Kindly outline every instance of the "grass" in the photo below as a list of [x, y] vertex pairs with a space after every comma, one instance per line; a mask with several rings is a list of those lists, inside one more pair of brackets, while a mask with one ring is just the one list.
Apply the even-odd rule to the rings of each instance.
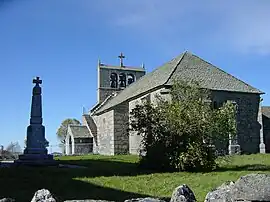
[[221, 168], [215, 172], [207, 173], [188, 173], [184, 172], [178, 173], [156, 173], [138, 169], [136, 165], [138, 158], [137, 156], [108, 156], [90, 155], [84, 156], [62, 157], [58, 160], [62, 163], [81, 165], [86, 166], [88, 169], [46, 168], [22, 168], [0, 168], [0, 198], [9, 197], [13, 198], [20, 202], [30, 201], [35, 191], [42, 188], [48, 189], [57, 197], [58, 201], [71, 200], [77, 199], [81, 200], [86, 199], [98, 199], [118, 201], [123, 201], [128, 198], [149, 197], [169, 198], [174, 188], [184, 183], [188, 185], [194, 192], [198, 201], [203, 201], [207, 192], [228, 180], [236, 180], [241, 176], [250, 173], [270, 173], [270, 155], [255, 154], [257, 155], [250, 155], [236, 156], [225, 162], [220, 161]]

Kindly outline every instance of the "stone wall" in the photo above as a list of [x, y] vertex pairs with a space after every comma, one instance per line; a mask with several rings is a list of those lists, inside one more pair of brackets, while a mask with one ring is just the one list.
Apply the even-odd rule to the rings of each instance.
[[93, 152], [94, 154], [98, 154], [99, 152], [98, 137], [99, 134], [98, 131], [97, 127], [99, 118], [97, 117], [99, 116], [92, 116], [93, 122], [95, 123], [96, 127], [96, 135], [92, 135], [94, 136], [93, 139], [94, 137], [93, 142]]
[[263, 116], [263, 128], [264, 140], [266, 151], [266, 153], [270, 153], [270, 118], [264, 115]]
[[[129, 153], [131, 154], [135, 154], [135, 155], [139, 154], [140, 148], [141, 150], [141, 145], [142, 137], [139, 135], [138, 135], [136, 131], [130, 131], [129, 134]], [[129, 102], [129, 120], [130, 118], [130, 114], [132, 110], [133, 109], [138, 105], [142, 104], [143, 99], [149, 99], [149, 94], [143, 96], [133, 100]]]
[[241, 153], [247, 154], [254, 153], [259, 153], [260, 135], [260, 129], [261, 125], [258, 121], [258, 113], [260, 98], [259, 94], [237, 93], [238, 92], [212, 91], [213, 98], [213, 102], [216, 102], [217, 105], [221, 105], [227, 100], [234, 100], [237, 104], [237, 140], [240, 145]]
[[114, 155], [114, 110], [112, 110], [97, 116], [94, 118], [97, 125], [97, 134], [98, 153], [104, 155]]
[[[261, 124], [258, 120], [258, 111], [259, 107], [260, 95], [258, 94], [239, 93], [235, 92], [216, 91], [212, 91], [213, 100], [217, 105], [221, 105], [228, 100], [232, 100], [236, 102], [238, 107], [237, 118], [237, 140], [240, 145], [241, 152], [246, 154], [253, 153], [259, 153], [260, 135], [260, 130]], [[129, 145], [129, 150], [131, 154], [138, 154], [139, 149], [142, 138], [135, 133], [137, 132], [130, 132]], [[156, 95], [158, 95], [162, 92], [166, 91], [166, 89], [162, 88], [152, 92], [148, 94], [152, 103], [156, 103]], [[131, 111], [136, 105], [141, 103], [141, 101], [146, 95], [142, 96], [142, 97], [135, 99], [129, 103], [129, 111]], [[223, 145], [216, 145], [221, 149], [228, 149], [228, 145], [221, 144]], [[165, 94], [161, 95], [166, 99], [170, 98], [169, 94]]]
[[127, 154], [129, 151], [129, 137], [127, 129], [128, 129], [129, 117], [129, 104], [126, 102], [127, 103], [123, 103], [115, 107], [114, 112], [114, 154]]
[[79, 154], [79, 155], [92, 153], [93, 151], [93, 139], [92, 137], [90, 138], [74, 138], [74, 151], [75, 153], [73, 154]]
[[[161, 91], [166, 90], [163, 88], [161, 88], [154, 91], [144, 95], [129, 102], [129, 112], [131, 112], [136, 106], [136, 105], [140, 104], [145, 100], [149, 101], [154, 104], [158, 101], [157, 100], [156, 96], [159, 95]], [[142, 137], [139, 135], [134, 131], [130, 131], [129, 134], [129, 153], [132, 154], [139, 154], [140, 148], [141, 150], [141, 145]], [[165, 99], [167, 99], [171, 98], [167, 95], [169, 94], [162, 94], [164, 95], [160, 95]]]
[[[98, 116], [98, 133], [99, 153], [102, 154], [111, 154], [110, 155], [126, 153], [128, 150], [130, 154], [138, 154], [142, 138], [135, 132], [129, 132], [129, 139], [125, 134], [126, 126], [124, 126], [128, 121], [130, 112], [136, 105], [141, 103], [143, 100], [147, 100], [153, 103], [156, 103], [156, 96], [165, 91], [167, 89], [161, 88], [133, 100], [128, 103], [121, 104], [114, 108], [115, 109]], [[220, 106], [228, 100], [234, 100], [237, 104], [237, 140], [242, 153], [247, 154], [259, 152], [260, 136], [260, 132], [261, 124], [258, 120], [258, 113], [260, 98], [260, 94], [254, 94], [220, 91], [212, 91], [213, 104]], [[227, 151], [229, 145], [221, 144], [218, 147]], [[160, 95], [166, 99], [170, 98], [169, 93]], [[268, 133], [270, 130], [266, 132], [267, 137], [270, 137]]]

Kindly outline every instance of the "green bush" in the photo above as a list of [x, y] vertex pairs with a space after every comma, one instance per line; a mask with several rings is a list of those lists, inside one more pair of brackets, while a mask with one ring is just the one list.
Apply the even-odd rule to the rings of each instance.
[[198, 171], [212, 170], [216, 168], [215, 161], [217, 157], [211, 145], [229, 140], [229, 134], [232, 138], [236, 133], [235, 110], [235, 106], [231, 101], [227, 101], [223, 106], [218, 109], [214, 109], [209, 101], [211, 97], [210, 91], [201, 88], [198, 84], [193, 82], [189, 83], [176, 81], [172, 87], [170, 93], [170, 99], [166, 100], [159, 96], [155, 105], [148, 102], [136, 106], [131, 113], [131, 125], [130, 130], [135, 131], [142, 136], [142, 154], [140, 164], [152, 169], [165, 170], [175, 170]]

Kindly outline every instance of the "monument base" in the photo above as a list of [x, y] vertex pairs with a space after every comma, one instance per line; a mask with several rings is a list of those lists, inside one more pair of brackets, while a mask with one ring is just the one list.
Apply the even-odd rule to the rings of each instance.
[[266, 148], [264, 143], [260, 143], [259, 148], [260, 150], [260, 154], [261, 153], [265, 154], [266, 152]]
[[53, 158], [53, 155], [43, 154], [22, 154], [24, 155], [19, 155], [19, 159], [14, 161], [15, 164], [18, 165], [36, 166], [53, 166], [58, 165], [57, 160], [56, 162]]
[[241, 153], [240, 149], [240, 145], [236, 144], [234, 145], [229, 145], [228, 149], [229, 153], [229, 155], [240, 154]]

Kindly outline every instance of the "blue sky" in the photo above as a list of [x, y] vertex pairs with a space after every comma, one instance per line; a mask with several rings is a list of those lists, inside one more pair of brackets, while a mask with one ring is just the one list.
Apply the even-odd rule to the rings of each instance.
[[6, 146], [9, 142], [19, 141], [22, 146], [26, 133], [26, 128], [29, 123], [29, 116], [33, 77], [40, 76], [43, 81], [43, 116], [46, 129], [46, 136], [52, 146], [57, 144], [56, 131], [62, 121], [66, 118], [76, 118], [80, 120], [83, 106], [88, 109], [96, 103], [97, 75], [97, 62], [99, 57], [104, 64], [120, 64], [117, 57], [121, 51], [126, 55], [125, 64], [132, 66], [140, 66], [144, 61], [147, 72], [149, 72], [186, 50], [195, 54], [250, 84], [267, 93], [263, 96], [265, 105], [270, 105], [270, 87], [269, 83], [270, 63], [270, 1], [264, 0], [258, 1], [247, 0], [229, 1], [213, 0], [199, 1], [165, 0], [45, 0], [0, 0], [0, 90], [1, 94], [0, 105], [1, 116], [0, 117], [1, 129], [0, 144]]

